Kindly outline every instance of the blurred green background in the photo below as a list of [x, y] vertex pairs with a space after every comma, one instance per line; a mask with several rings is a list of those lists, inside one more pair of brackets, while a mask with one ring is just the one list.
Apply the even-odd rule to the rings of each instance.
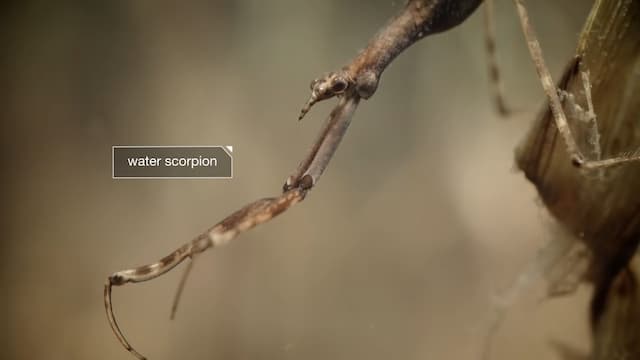
[[[284, 181], [305, 154], [334, 101], [321, 102], [300, 124], [295, 120], [309, 93], [309, 80], [347, 63], [404, 2], [385, 0], [332, 1], [246, 0], [173, 2], [140, 0], [136, 1], [20, 1], [6, 6], [2, 16], [3, 117], [2, 128], [3, 192], [5, 235], [2, 245], [3, 359], [132, 359], [109, 330], [102, 302], [103, 283], [110, 273], [157, 260], [246, 203], [278, 193]], [[491, 104], [483, 43], [482, 9], [455, 30], [423, 40], [398, 57], [384, 74], [375, 97], [362, 103], [343, 143], [321, 181], [304, 202], [278, 218], [199, 258], [186, 288], [176, 321], [168, 321], [169, 310], [181, 268], [151, 283], [115, 288], [113, 302], [121, 327], [134, 346], [152, 359], [479, 359], [491, 317], [495, 294], [509, 284], [552, 236], [534, 189], [513, 166], [513, 149], [531, 123], [543, 97], [510, 0], [496, 3], [499, 52], [509, 104], [521, 111], [507, 122], [496, 117]], [[582, 351], [589, 349], [587, 317], [588, 289], [582, 289], [573, 297], [541, 302], [544, 284], [539, 282], [515, 304], [493, 342], [494, 359], [560, 359], [552, 344], [563, 343]], [[111, 180], [111, 145], [228, 145], [234, 145], [234, 180]], [[590, 4], [581, 0], [529, 1], [530, 13], [555, 78], [571, 55]]]

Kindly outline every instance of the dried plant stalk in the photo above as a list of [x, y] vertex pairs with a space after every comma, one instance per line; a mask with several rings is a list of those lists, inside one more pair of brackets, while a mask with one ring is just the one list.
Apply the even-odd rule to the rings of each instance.
[[[536, 186], [543, 201], [552, 214], [575, 235], [583, 240], [598, 258], [593, 270], [593, 277], [596, 281], [611, 272], [615, 273], [628, 262], [640, 238], [640, 197], [636, 192], [640, 183], [640, 167], [632, 165], [603, 169], [603, 176], [595, 176], [593, 172], [579, 170], [572, 166], [554, 124], [550, 111], [546, 110], [538, 120], [517, 152], [517, 163], [531, 182]], [[588, 107], [583, 73], [589, 72], [593, 107], [597, 115], [602, 156], [607, 157], [636, 151], [640, 146], [640, 78], [640, 22], [636, 20], [640, 14], [640, 3], [632, 0], [599, 0], [595, 6], [581, 37], [576, 56], [564, 74], [559, 88], [574, 95], [577, 103]], [[579, 141], [578, 146], [584, 149], [593, 149], [589, 127], [575, 117], [570, 124]]]
[[[628, 331], [632, 323], [640, 323], [640, 312], [627, 312], [627, 319], [618, 318], [615, 327], [605, 326], [608, 330], [603, 331], [603, 314], [617, 313], [616, 307], [628, 301], [612, 301], [613, 289], [623, 287], [636, 295], [624, 295], [628, 298], [637, 297], [638, 287], [628, 286], [636, 276], [626, 268], [640, 241], [640, 167], [636, 164], [628, 164], [591, 171], [571, 167], [570, 156], [563, 145], [550, 110], [547, 106], [517, 151], [516, 158], [519, 167], [536, 187], [544, 204], [555, 218], [590, 249], [592, 259], [587, 279], [596, 285], [591, 309], [594, 343], [598, 345], [593, 359], [609, 359], [612, 354], [603, 349], [611, 333], [617, 334], [617, 344], [640, 344], [640, 331]], [[640, 147], [640, 18], [640, 2], [633, 0], [597, 0], [580, 37], [576, 55], [567, 68], [559, 84], [564, 100], [563, 106], [566, 113], [570, 114], [569, 125], [581, 152], [595, 160], [624, 156], [632, 158]], [[637, 350], [625, 346], [615, 350], [617, 354], [636, 354], [627, 358], [638, 358]]]
[[608, 290], [603, 296], [603, 309], [593, 329], [593, 337], [594, 341], [592, 359], [598, 360], [603, 359], [640, 359], [640, 343], [639, 339], [640, 329], [640, 258], [636, 255], [629, 265], [615, 276]]

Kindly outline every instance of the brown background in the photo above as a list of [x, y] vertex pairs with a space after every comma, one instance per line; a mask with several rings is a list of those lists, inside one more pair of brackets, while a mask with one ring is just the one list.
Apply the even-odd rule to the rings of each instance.
[[[155, 261], [247, 202], [277, 193], [312, 141], [333, 102], [318, 104], [301, 124], [295, 121], [313, 77], [342, 66], [401, 5], [402, 1], [243, 1], [174, 3], [145, 1], [21, 1], [7, 7], [2, 16], [4, 87], [2, 133], [4, 232], [2, 244], [3, 359], [131, 359], [109, 330], [102, 303], [102, 285], [113, 271]], [[351, 128], [324, 177], [305, 202], [273, 222], [249, 232], [226, 248], [206, 253], [195, 266], [175, 322], [167, 319], [180, 270], [146, 284], [114, 289], [114, 304], [122, 327], [137, 349], [155, 359], [478, 359], [491, 316], [493, 294], [508, 285], [552, 236], [534, 190], [513, 167], [513, 150], [542, 102], [542, 92], [524, 44], [512, 3], [502, 0], [497, 3], [500, 52], [509, 102], [523, 112], [508, 121], [499, 120], [491, 110], [483, 46], [481, 10], [457, 30], [423, 40], [400, 56], [385, 73], [376, 96], [360, 105]], [[589, 347], [587, 321], [588, 289], [582, 288], [575, 297], [542, 302], [540, 281], [516, 303], [494, 341], [494, 359], [559, 359], [550, 344], [562, 342], [585, 352]], [[119, 181], [111, 179], [111, 145], [159, 145], [230, 144], [234, 146], [234, 180]], [[556, 77], [571, 54], [590, 3], [577, 0], [528, 2], [551, 71]]]

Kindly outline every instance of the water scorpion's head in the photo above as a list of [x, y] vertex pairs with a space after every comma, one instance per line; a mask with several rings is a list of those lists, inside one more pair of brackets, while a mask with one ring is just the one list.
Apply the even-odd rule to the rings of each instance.
[[313, 80], [310, 85], [312, 93], [309, 99], [301, 111], [299, 118], [300, 121], [315, 103], [327, 99], [344, 94], [354, 83], [352, 79], [343, 71], [334, 72], [328, 73], [321, 77]]

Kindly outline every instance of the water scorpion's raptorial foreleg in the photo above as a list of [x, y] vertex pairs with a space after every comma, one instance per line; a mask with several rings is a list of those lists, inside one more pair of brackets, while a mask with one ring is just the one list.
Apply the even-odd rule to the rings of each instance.
[[355, 91], [359, 97], [367, 99], [375, 93], [381, 74], [393, 59], [404, 50], [415, 42], [429, 35], [445, 31], [460, 24], [473, 13], [483, 0], [409, 0], [402, 11], [395, 17], [378, 33], [372, 38], [365, 49], [360, 52], [356, 58], [340, 70], [328, 73], [323, 76], [312, 81], [310, 86], [312, 92], [309, 99], [302, 109], [298, 119], [301, 120], [315, 103], [336, 96], [340, 96], [349, 91]]
[[[253, 227], [271, 220], [305, 198], [306, 194], [312, 189], [329, 163], [347, 129], [361, 98], [370, 98], [377, 89], [379, 79], [383, 71], [396, 56], [413, 43], [428, 35], [447, 30], [463, 22], [480, 4], [482, 0], [409, 0], [399, 15], [393, 18], [369, 43], [367, 47], [348, 65], [342, 69], [312, 82], [312, 95], [302, 112], [300, 119], [315, 102], [337, 96], [342, 97], [329, 116], [316, 141], [295, 172], [287, 180], [279, 196], [256, 200], [233, 213], [210, 229], [155, 263], [117, 272], [108, 277], [104, 287], [104, 305], [111, 328], [122, 345], [132, 354], [142, 360], [146, 359], [132, 347], [121, 331], [114, 315], [111, 296], [113, 287], [152, 280], [166, 273], [185, 260], [191, 259], [210, 248], [221, 246]], [[179, 285], [172, 309], [172, 317], [191, 266], [189, 265]]]

